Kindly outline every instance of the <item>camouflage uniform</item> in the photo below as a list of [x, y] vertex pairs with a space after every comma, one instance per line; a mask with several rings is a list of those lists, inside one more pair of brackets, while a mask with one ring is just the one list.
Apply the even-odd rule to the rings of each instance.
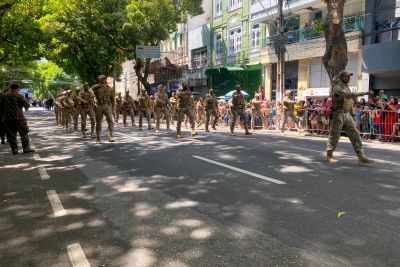
[[169, 110], [170, 117], [170, 121], [173, 126], [174, 124], [175, 116], [177, 112], [177, 100], [176, 96], [173, 95], [169, 100], [170, 104], [170, 112]]
[[193, 111], [193, 107], [191, 106], [192, 98], [191, 92], [186, 84], [184, 84], [182, 89], [178, 91], [177, 96], [177, 109], [178, 113], [177, 130], [177, 138], [181, 138], [181, 125], [185, 115], [189, 118], [191, 126], [192, 132], [192, 136], [198, 135], [195, 131], [195, 121]]
[[145, 114], [148, 124], [148, 129], [152, 129], [151, 125], [150, 102], [150, 98], [145, 90], [142, 90], [142, 92], [138, 99], [139, 101], [139, 130], [142, 130], [143, 117]]
[[63, 114], [62, 101], [64, 97], [64, 93], [61, 93], [56, 96], [55, 105], [54, 112], [55, 110], [56, 121], [59, 126], [63, 127], [65, 126]]
[[122, 98], [121, 93], [118, 93], [116, 98], [115, 101], [115, 112], [114, 117], [115, 123], [118, 123], [119, 117], [120, 113], [121, 115], [122, 109], [122, 100], [123, 102]]
[[251, 134], [248, 129], [248, 116], [246, 112], [245, 111], [245, 105], [246, 105], [244, 97], [242, 93], [240, 92], [234, 92], [232, 96], [232, 103], [231, 112], [232, 116], [231, 119], [232, 119], [230, 127], [231, 134], [234, 135], [234, 129], [236, 124], [236, 120], [239, 115], [244, 124], [245, 129], [245, 133], [246, 135], [250, 135]]
[[123, 116], [123, 123], [126, 128], [127, 124], [127, 116], [130, 116], [131, 118], [131, 123], [132, 127], [135, 126], [134, 111], [136, 108], [133, 98], [129, 95], [125, 95], [122, 99], [122, 108], [121, 108]]
[[[113, 127], [112, 108], [114, 100], [114, 96], [113, 91], [108, 85], [103, 83], [100, 83], [95, 85], [91, 88], [94, 93], [96, 106], [95, 108], [96, 120], [96, 139], [97, 143], [101, 143], [100, 138], [101, 133], [103, 116], [105, 116], [108, 125], [109, 135], [109, 142], [114, 142], [113, 137]], [[106, 77], [100, 75], [99, 79], [100, 81]]]
[[206, 117], [206, 121], [205, 126], [207, 133], [209, 130], [210, 116], [213, 115], [214, 119], [212, 126], [212, 127], [215, 131], [216, 129], [215, 127], [217, 123], [219, 118], [218, 111], [218, 102], [216, 96], [213, 94], [207, 94], [205, 98], [205, 103]]
[[62, 99], [61, 104], [62, 102], [62, 107], [64, 123], [66, 130], [69, 130], [69, 125], [71, 121], [71, 117], [73, 116], [74, 103], [70, 92], [68, 92]]
[[288, 93], [287, 91], [283, 100], [283, 110], [284, 118], [283, 123], [281, 129], [280, 127], [281, 132], [284, 132], [285, 128], [285, 124], [286, 125], [288, 121], [288, 118], [289, 116], [294, 123], [297, 130], [298, 128], [298, 120], [294, 114], [294, 106], [296, 102], [297, 101], [292, 100], [291, 97], [291, 91], [288, 91]]
[[82, 137], [85, 137], [86, 127], [86, 123], [87, 115], [89, 115], [91, 126], [91, 136], [95, 135], [94, 134], [95, 126], [95, 113], [93, 107], [94, 109], [94, 96], [93, 92], [88, 89], [87, 90], [85, 89], [84, 91], [80, 93], [79, 97], [80, 101], [80, 105], [81, 125]]
[[252, 114], [251, 127], [254, 131], [255, 127], [255, 124], [256, 116], [260, 117], [262, 121], [262, 123], [265, 123], [265, 119], [263, 114], [261, 110], [261, 105], [262, 101], [258, 100], [258, 97], [257, 97], [251, 101], [251, 106], [252, 106], [251, 110]]
[[205, 116], [206, 118], [205, 110], [205, 106], [204, 102], [201, 97], [200, 97], [196, 104], [197, 120], [197, 127], [200, 127], [201, 124], [205, 122]]
[[352, 116], [352, 110], [353, 100], [355, 97], [369, 94], [364, 92], [356, 93], [352, 93], [348, 85], [348, 81], [344, 82], [341, 78], [345, 77], [349, 78], [352, 74], [347, 71], [340, 71], [337, 82], [332, 91], [333, 101], [333, 117], [331, 123], [331, 129], [327, 146], [327, 155], [326, 160], [333, 163], [337, 163], [337, 160], [333, 158], [333, 154], [339, 140], [342, 129], [345, 131], [352, 144], [355, 151], [361, 163], [372, 163], [373, 161], [365, 157], [360, 135], [356, 127], [355, 122]]
[[72, 112], [73, 123], [74, 127], [74, 131], [78, 131], [78, 120], [80, 113], [80, 103], [79, 94], [79, 90], [75, 91], [75, 89], [72, 93], [71, 98], [72, 96], [72, 101], [74, 102], [74, 106]]
[[2, 110], [0, 113], [3, 114], [5, 126], [9, 143], [13, 154], [18, 154], [17, 133], [19, 133], [24, 153], [34, 152], [34, 150], [30, 148], [29, 141], [29, 128], [27, 122], [23, 113], [22, 108], [28, 109], [30, 106], [29, 102], [21, 95], [15, 90], [10, 90], [12, 91], [3, 96]]
[[156, 123], [156, 130], [159, 131], [160, 129], [160, 123], [162, 115], [163, 113], [166, 120], [167, 128], [168, 131], [170, 128], [170, 117], [169, 112], [167, 108], [167, 106], [169, 103], [168, 97], [167, 94], [162, 91], [158, 91], [155, 95], [155, 101], [156, 105], [155, 109], [157, 122]]

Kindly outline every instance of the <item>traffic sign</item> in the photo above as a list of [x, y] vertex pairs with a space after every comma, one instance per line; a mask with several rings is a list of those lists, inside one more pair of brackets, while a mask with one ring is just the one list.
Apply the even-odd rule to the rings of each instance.
[[136, 57], [139, 58], [160, 58], [161, 56], [160, 50], [160, 46], [147, 46], [137, 45], [136, 48]]

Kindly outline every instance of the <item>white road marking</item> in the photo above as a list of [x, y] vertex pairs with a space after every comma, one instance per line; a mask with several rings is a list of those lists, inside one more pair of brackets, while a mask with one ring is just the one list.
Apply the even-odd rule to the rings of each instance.
[[79, 243], [75, 243], [75, 244], [70, 245], [67, 247], [68, 253], [69, 256], [73, 267], [90, 267], [90, 265], [87, 259], [86, 258], [84, 253]]
[[47, 172], [45, 168], [41, 166], [39, 166], [38, 169], [41, 179], [42, 180], [46, 180], [50, 179], [50, 177]]
[[65, 209], [64, 209], [60, 200], [55, 190], [49, 190], [48, 192], [47, 190], [47, 195], [54, 212], [54, 216], [56, 217], [65, 216], [67, 213]]
[[142, 141], [142, 139], [137, 137], [134, 137], [130, 135], [124, 133], [116, 132], [115, 132], [116, 134], [124, 136], [133, 140], [140, 141]]
[[193, 157], [210, 163], [223, 167], [252, 176], [260, 179], [268, 181], [273, 183], [280, 184], [286, 184], [285, 182], [272, 178], [268, 177], [252, 172], [248, 171], [235, 167], [222, 163], [205, 158], [199, 156], [193, 155]]

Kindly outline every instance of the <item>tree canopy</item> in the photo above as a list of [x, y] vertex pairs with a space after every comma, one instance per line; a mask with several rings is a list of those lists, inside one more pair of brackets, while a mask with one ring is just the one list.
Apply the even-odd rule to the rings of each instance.
[[136, 72], [144, 86], [149, 89], [147, 80], [149, 60], [136, 59], [135, 49], [136, 45], [158, 45], [160, 41], [168, 38], [169, 34], [175, 30], [178, 23], [183, 22], [189, 13], [195, 15], [202, 12], [200, 0], [90, 0], [4, 0], [0, 5], [0, 66], [20, 66], [44, 57], [57, 65], [65, 72], [73, 77], [77, 76], [83, 82], [95, 83], [97, 75], [102, 74], [119, 77], [122, 70], [122, 62], [128, 58], [136, 61]]

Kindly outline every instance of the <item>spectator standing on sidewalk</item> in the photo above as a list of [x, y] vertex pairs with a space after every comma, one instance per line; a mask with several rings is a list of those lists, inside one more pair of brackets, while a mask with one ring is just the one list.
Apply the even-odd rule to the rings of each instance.
[[5, 126], [8, 138], [12, 152], [12, 154], [18, 154], [17, 133], [19, 133], [23, 149], [23, 153], [27, 153], [36, 152], [29, 146], [29, 128], [27, 122], [23, 113], [22, 108], [28, 109], [30, 106], [29, 102], [22, 96], [19, 94], [20, 90], [20, 85], [16, 84], [11, 84], [11, 91], [3, 97], [3, 102], [1, 106], [2, 110], [1, 109], [0, 114], [3, 114]]
[[337, 82], [332, 91], [333, 99], [333, 109], [334, 109], [330, 135], [328, 139], [326, 161], [332, 163], [336, 163], [339, 161], [332, 156], [339, 140], [342, 129], [345, 131], [352, 144], [360, 163], [372, 163], [373, 161], [365, 156], [360, 135], [356, 128], [355, 122], [351, 115], [352, 106], [354, 97], [360, 96], [374, 93], [372, 92], [367, 93], [363, 92], [359, 93], [354, 93], [350, 91], [349, 85], [350, 77], [354, 74], [344, 70], [337, 75]]

